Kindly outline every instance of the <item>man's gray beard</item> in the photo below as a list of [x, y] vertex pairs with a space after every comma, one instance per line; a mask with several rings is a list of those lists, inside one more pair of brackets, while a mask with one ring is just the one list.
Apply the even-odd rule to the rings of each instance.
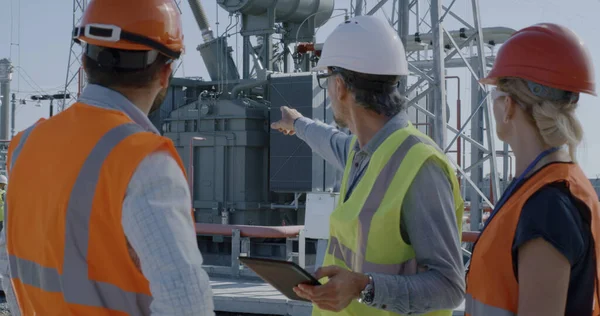
[[347, 128], [347, 124], [340, 119], [334, 114], [333, 117], [334, 117], [334, 121], [340, 129], [341, 128]]

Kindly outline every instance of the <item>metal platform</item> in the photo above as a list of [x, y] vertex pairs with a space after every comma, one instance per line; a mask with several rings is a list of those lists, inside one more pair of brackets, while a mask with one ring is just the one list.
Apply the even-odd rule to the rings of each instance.
[[215, 311], [220, 312], [261, 314], [272, 315], [307, 316], [311, 316], [312, 307], [310, 303], [300, 301], [290, 300], [283, 295], [268, 284], [263, 282], [239, 279], [211, 278], [211, 286], [213, 290]]
[[[211, 285], [213, 290], [215, 309], [217, 312], [261, 314], [268, 315], [305, 316], [310, 316], [312, 309], [311, 304], [300, 301], [290, 300], [280, 293], [267, 283], [252, 280], [219, 278], [211, 278]], [[464, 316], [464, 303], [454, 311], [453, 316]]]

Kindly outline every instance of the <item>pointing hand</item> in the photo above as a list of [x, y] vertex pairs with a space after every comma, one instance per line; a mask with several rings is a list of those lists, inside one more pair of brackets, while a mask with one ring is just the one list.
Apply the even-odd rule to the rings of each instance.
[[295, 135], [294, 124], [295, 120], [304, 116], [297, 111], [297, 110], [290, 108], [286, 106], [283, 106], [280, 108], [282, 116], [281, 120], [272, 123], [271, 126], [272, 129], [276, 129], [285, 134], [286, 135]]

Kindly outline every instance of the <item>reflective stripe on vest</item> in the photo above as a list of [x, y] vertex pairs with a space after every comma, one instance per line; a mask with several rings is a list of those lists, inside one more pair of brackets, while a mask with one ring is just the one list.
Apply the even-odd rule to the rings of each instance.
[[328, 249], [328, 253], [338, 259], [343, 261], [350, 270], [357, 271], [367, 271], [379, 273], [399, 275], [400, 274], [413, 274], [417, 272], [417, 264], [414, 258], [399, 264], [383, 264], [368, 262], [365, 257], [366, 249], [368, 241], [369, 231], [375, 213], [383, 200], [388, 188], [394, 177], [393, 177], [411, 148], [415, 145], [426, 141], [414, 135], [409, 135], [392, 155], [379, 174], [359, 214], [359, 229], [362, 233], [358, 247], [362, 258], [361, 262], [356, 262], [357, 254], [349, 248], [341, 244], [335, 236], [331, 236]]
[[36, 123], [24, 130], [19, 142], [16, 147], [12, 155], [11, 160], [10, 169], [12, 170], [14, 166], [14, 164], [20, 153], [26, 140], [33, 129], [37, 124], [38, 123]]
[[470, 294], [466, 294], [465, 299], [465, 315], [474, 315], [497, 316], [515, 316], [517, 315], [509, 311], [501, 308], [488, 305], [474, 299]]
[[337, 259], [343, 261], [350, 270], [357, 271], [368, 271], [378, 273], [401, 275], [406, 275], [415, 274], [418, 268], [417, 263], [415, 258], [409, 260], [399, 264], [384, 264], [369, 262], [364, 256], [368, 242], [369, 231], [375, 212], [379, 207], [394, 177], [402, 162], [412, 147], [420, 143], [424, 143], [431, 146], [438, 148], [436, 144], [426, 138], [413, 135], [409, 135], [392, 155], [387, 162], [379, 174], [359, 214], [359, 229], [362, 233], [360, 242], [358, 246], [363, 258], [360, 262], [356, 262], [357, 254], [349, 248], [344, 245], [334, 236], [330, 236], [330, 240], [328, 249], [328, 253]]
[[[99, 140], [86, 159], [81, 169], [71, 192], [67, 208], [65, 227], [66, 233], [62, 276], [56, 268], [44, 267], [34, 262], [9, 254], [9, 263], [11, 279], [17, 279], [24, 284], [39, 288], [47, 292], [61, 292], [66, 303], [97, 307], [102, 307], [127, 313], [131, 315], [148, 315], [152, 297], [145, 294], [125, 291], [112, 284], [88, 279], [88, 269], [87, 260], [90, 218], [96, 186], [102, 166], [106, 158], [120, 142], [131, 135], [146, 131], [141, 127], [133, 122], [116, 126], [110, 130]], [[11, 158], [11, 170], [16, 160], [34, 125], [26, 130], [22, 135], [20, 141]]]

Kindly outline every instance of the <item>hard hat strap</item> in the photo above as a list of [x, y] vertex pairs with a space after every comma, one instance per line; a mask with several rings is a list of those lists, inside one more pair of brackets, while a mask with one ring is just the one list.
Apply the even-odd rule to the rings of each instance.
[[173, 51], [163, 44], [141, 35], [125, 31], [118, 27], [113, 25], [90, 24], [83, 26], [74, 28], [73, 33], [73, 40], [80, 44], [79, 38], [83, 36], [86, 37], [109, 42], [116, 42], [123, 40], [146, 46], [151, 49], [157, 50], [159, 52], [172, 59], [177, 59], [181, 56], [181, 52]]
[[158, 56], [159, 52], [155, 50], [145, 51], [130, 51], [114, 49], [90, 44], [85, 44], [84, 52], [86, 56], [97, 62], [100, 66], [108, 68], [115, 68], [135, 70], [143, 69], [155, 62]]

